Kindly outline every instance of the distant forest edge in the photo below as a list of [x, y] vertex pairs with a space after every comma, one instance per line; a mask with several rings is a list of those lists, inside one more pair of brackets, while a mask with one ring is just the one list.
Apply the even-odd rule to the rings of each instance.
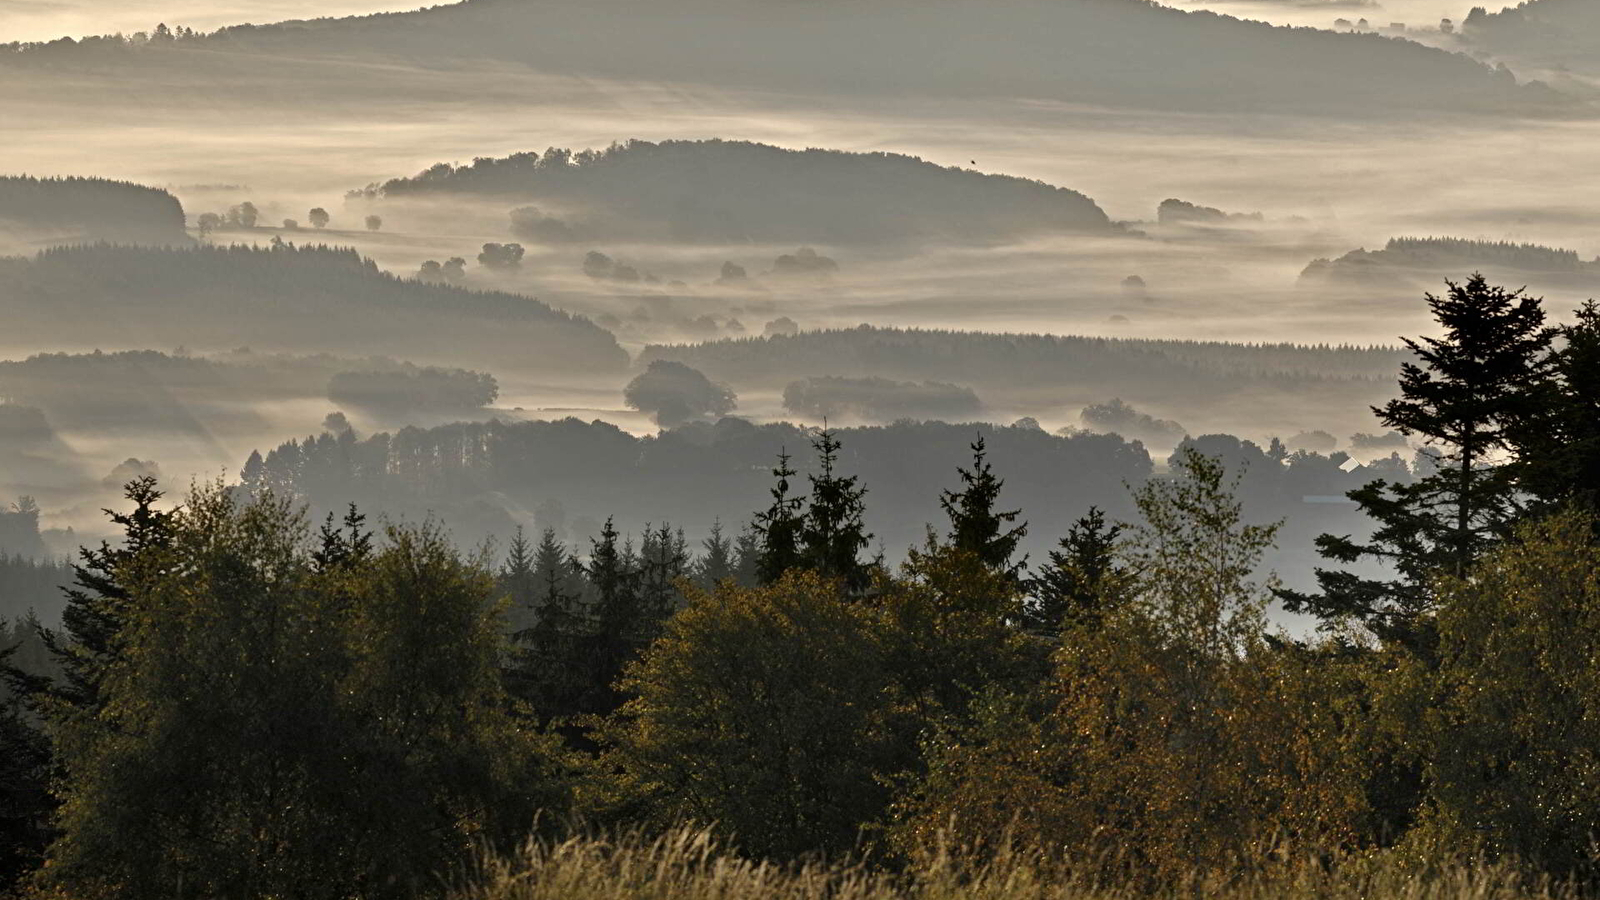
[[31, 258], [0, 258], [0, 311], [13, 325], [9, 338], [16, 343], [59, 348], [172, 346], [230, 348], [245, 344], [259, 350], [340, 353], [353, 348], [422, 361], [465, 355], [485, 366], [516, 366], [522, 371], [601, 374], [623, 372], [629, 358], [610, 333], [589, 321], [520, 295], [419, 282], [390, 275], [352, 249], [282, 244], [267, 248], [239, 246], [172, 249], [103, 245], [50, 248]]
[[[464, 545], [507, 537], [529, 519], [581, 542], [598, 533], [602, 517], [614, 515], [618, 528], [635, 532], [670, 522], [698, 536], [718, 520], [731, 532], [743, 527], [767, 497], [779, 453], [790, 451], [801, 476], [815, 471], [805, 452], [816, 430], [786, 422], [761, 425], [730, 417], [639, 437], [602, 421], [468, 422], [360, 436], [351, 431], [313, 435], [253, 454], [241, 467], [240, 483], [254, 491], [268, 489], [310, 504], [315, 519], [351, 503], [398, 520], [438, 517]], [[1131, 513], [1126, 486], [1144, 483], [1155, 471], [1146, 446], [1116, 434], [1046, 432], [1035, 425], [901, 421], [894, 424], [835, 429], [843, 448], [838, 462], [868, 490], [873, 547], [895, 558], [925, 537], [925, 524], [939, 520], [938, 493], [975, 438], [985, 439], [993, 460], [1006, 466], [1008, 490], [1027, 499], [1027, 514], [1041, 536], [1056, 533], [1093, 504], [1119, 516]], [[1362, 525], [1352, 506], [1304, 503], [1306, 496], [1339, 496], [1379, 474], [1405, 482], [1411, 478], [1407, 459], [1392, 456], [1351, 472], [1341, 469], [1346, 453], [1288, 452], [1279, 440], [1267, 447], [1221, 434], [1198, 436], [1184, 443], [1225, 461], [1230, 473], [1243, 476], [1239, 492], [1252, 516], [1290, 519], [1275, 563], [1287, 571], [1303, 570], [1311, 538], [1321, 529], [1352, 531]], [[1046, 547], [1028, 541], [1023, 549], [1042, 552]]]
[[1576, 110], [1578, 102], [1537, 81], [1519, 83], [1515, 75], [1467, 56], [1385, 36], [1275, 27], [1211, 13], [1180, 11], [1146, 0], [1059, 3], [797, 4], [695, 0], [656, 5], [632, 0], [555, 0], [538, 4], [472, 0], [409, 12], [231, 27], [209, 34], [165, 27], [137, 35], [10, 45], [0, 58], [17, 65], [98, 62], [119, 66], [209, 66], [216, 51], [303, 57], [491, 60], [521, 63], [552, 74], [828, 95], [927, 96], [982, 100], [999, 96], [1148, 108], [1383, 115], [1420, 111], [1521, 113]]
[[762, 385], [780, 387], [794, 379], [821, 375], [951, 380], [975, 387], [1063, 384], [1129, 393], [1142, 385], [1158, 384], [1175, 398], [1266, 381], [1306, 388], [1320, 382], [1388, 386], [1404, 351], [1388, 346], [1265, 344], [1107, 338], [1037, 334], [971, 332], [862, 325], [855, 328], [808, 331], [793, 335], [723, 339], [699, 344], [645, 346], [638, 361], [641, 366], [658, 359], [684, 362], [713, 378], [747, 386]]
[[82, 177], [46, 178], [16, 175], [0, 177], [0, 247], [5, 247], [5, 239], [26, 244], [98, 241], [181, 245], [191, 243], [185, 229], [185, 215], [179, 200], [164, 190], [122, 181]]
[[1316, 259], [1302, 271], [1301, 280], [1361, 285], [1394, 280], [1396, 276], [1410, 275], [1433, 280], [1438, 272], [1489, 271], [1496, 273], [1523, 273], [1554, 278], [1552, 286], [1600, 285], [1600, 259], [1584, 260], [1576, 251], [1529, 243], [1479, 240], [1445, 237], [1395, 237], [1380, 250], [1357, 249], [1335, 259]]
[[836, 244], [930, 240], [990, 243], [1041, 233], [1077, 232], [1120, 233], [1096, 202], [1079, 192], [1029, 179], [940, 166], [912, 156], [883, 152], [857, 153], [815, 148], [795, 150], [745, 141], [630, 141], [600, 150], [548, 149], [544, 154], [525, 152], [498, 159], [479, 157], [466, 166], [440, 163], [410, 178], [398, 178], [351, 193], [353, 199], [398, 199], [417, 196], [474, 195], [530, 202], [541, 206], [516, 211], [517, 236], [552, 243], [601, 240], [646, 239], [709, 242], [819, 242]]

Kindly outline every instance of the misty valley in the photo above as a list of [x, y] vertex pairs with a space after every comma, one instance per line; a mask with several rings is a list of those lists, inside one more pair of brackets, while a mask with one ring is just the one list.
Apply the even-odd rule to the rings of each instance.
[[1600, 680], [1600, 249], [1595, 147], [1600, 146], [1600, 7], [1591, 0], [1530, 0], [1502, 9], [1426, 0], [466, 0], [415, 9], [369, 2], [0, 1], [0, 899], [593, 900], [1132, 900], [1136, 898], [1574, 900], [1600, 892]]

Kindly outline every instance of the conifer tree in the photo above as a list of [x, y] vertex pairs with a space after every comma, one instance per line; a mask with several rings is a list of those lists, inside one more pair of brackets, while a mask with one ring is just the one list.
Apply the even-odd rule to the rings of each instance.
[[509, 605], [508, 625], [514, 638], [533, 625], [535, 620], [535, 607], [540, 601], [538, 586], [535, 573], [534, 549], [523, 528], [519, 525], [507, 550], [506, 560], [497, 574], [498, 587], [505, 595]]
[[760, 535], [752, 522], [747, 525], [734, 540], [733, 552], [734, 558], [734, 580], [740, 587], [754, 587], [761, 583], [758, 574], [758, 566], [761, 555]]
[[803, 564], [827, 578], [841, 579], [848, 591], [859, 592], [868, 586], [871, 578], [869, 566], [860, 560], [859, 553], [869, 545], [872, 535], [866, 532], [863, 519], [865, 489], [859, 486], [857, 476], [842, 476], [837, 472], [838, 452], [842, 446], [832, 431], [825, 428], [812, 443], [818, 454], [819, 474], [808, 476], [812, 490], [800, 534]]
[[1591, 513], [1600, 511], [1600, 306], [1591, 300], [1577, 310], [1573, 323], [1560, 327], [1559, 345], [1550, 358], [1550, 374], [1536, 410], [1515, 433], [1513, 442], [1517, 459], [1513, 469], [1520, 487], [1538, 499], [1533, 512], [1543, 513], [1566, 502]]
[[611, 687], [637, 649], [636, 638], [640, 609], [638, 560], [631, 547], [621, 542], [612, 518], [608, 517], [600, 535], [591, 539], [590, 559], [584, 568], [591, 598], [590, 614], [586, 638], [589, 649], [588, 683], [592, 692], [586, 711], [604, 713], [614, 708], [620, 700]]
[[986, 457], [985, 441], [980, 435], [972, 445], [973, 465], [971, 469], [957, 468], [963, 485], [959, 491], [947, 490], [941, 494], [941, 506], [950, 520], [949, 543], [956, 548], [973, 553], [982, 563], [1013, 578], [1017, 578], [1027, 560], [1011, 561], [1018, 545], [1027, 532], [1027, 523], [1015, 524], [1021, 510], [1002, 512], [995, 509], [1004, 481], [994, 476]]
[[[568, 717], [584, 711], [581, 705], [586, 685], [584, 679], [589, 675], [578, 653], [585, 633], [581, 607], [583, 591], [581, 566], [556, 537], [554, 529], [546, 528], [536, 549], [525, 553], [532, 624], [514, 634], [519, 647], [511, 674], [511, 682], [542, 718]], [[518, 541], [527, 544], [519, 529]]]
[[351, 567], [363, 563], [369, 559], [373, 550], [372, 533], [365, 528], [366, 516], [360, 513], [356, 503], [350, 503], [342, 522], [343, 530], [335, 527], [333, 514], [329, 513], [319, 531], [319, 547], [312, 555], [313, 562], [319, 571], [325, 572], [342, 567]]
[[754, 568], [757, 581], [761, 584], [773, 584], [788, 571], [802, 564], [800, 541], [805, 522], [802, 512], [804, 498], [790, 495], [791, 479], [798, 473], [790, 467], [790, 456], [785, 452], [780, 452], [778, 466], [771, 471], [777, 482], [771, 490], [772, 502], [768, 509], [757, 514], [751, 528], [757, 544]]
[[1032, 596], [1024, 611], [1025, 626], [1032, 632], [1054, 635], [1071, 625], [1093, 627], [1108, 609], [1131, 594], [1133, 575], [1116, 561], [1117, 545], [1123, 530], [1120, 524], [1108, 524], [1101, 509], [1092, 506], [1086, 515], [1077, 520], [1059, 542], [1060, 549], [1049, 552], [1048, 563], [1029, 584]]
[[693, 565], [695, 585], [710, 593], [721, 583], [736, 578], [737, 561], [734, 542], [725, 535], [722, 523], [718, 520], [713, 522], [710, 533], [701, 543], [703, 554]]
[[129, 513], [104, 510], [113, 523], [123, 530], [119, 547], [103, 541], [98, 548], [81, 548], [79, 561], [74, 567], [74, 585], [66, 591], [67, 603], [62, 615], [63, 632], [41, 631], [41, 636], [62, 668], [63, 681], [47, 683], [34, 678], [29, 693], [46, 693], [65, 702], [67, 707], [91, 711], [98, 706], [101, 680], [119, 653], [118, 637], [129, 615], [128, 605], [133, 602], [127, 567], [143, 555], [166, 546], [172, 540], [174, 512], [156, 509], [163, 496], [153, 476], [144, 476], [127, 483], [124, 494], [135, 506]]
[[682, 599], [677, 582], [688, 573], [689, 557], [684, 533], [664, 523], [657, 529], [646, 527], [640, 546], [638, 575], [639, 593], [639, 618], [634, 624], [634, 638], [641, 646], [654, 639], [660, 625], [679, 605]]
[[1491, 285], [1476, 273], [1464, 284], [1450, 283], [1446, 296], [1426, 295], [1444, 336], [1403, 341], [1417, 359], [1402, 366], [1399, 398], [1373, 410], [1384, 426], [1425, 439], [1434, 469], [1410, 485], [1376, 480], [1349, 494], [1377, 525], [1370, 540], [1363, 543], [1349, 536], [1323, 535], [1316, 542], [1324, 557], [1346, 564], [1369, 558], [1391, 566], [1399, 578], [1384, 581], [1341, 571], [1317, 570], [1321, 594], [1283, 590], [1278, 593], [1289, 611], [1313, 613], [1327, 622], [1351, 616], [1379, 637], [1427, 654], [1433, 643], [1432, 613], [1436, 604], [1431, 581], [1436, 572], [1463, 577], [1484, 550], [1507, 537], [1518, 515], [1513, 469], [1503, 457], [1521, 428], [1536, 412], [1550, 366], [1547, 351], [1554, 332], [1546, 327], [1539, 299]]

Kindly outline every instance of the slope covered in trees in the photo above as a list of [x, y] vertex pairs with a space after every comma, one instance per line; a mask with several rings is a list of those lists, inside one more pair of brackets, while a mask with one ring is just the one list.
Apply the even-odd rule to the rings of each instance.
[[1593, 73], [1600, 70], [1600, 9], [1586, 0], [1526, 0], [1493, 13], [1486, 7], [1475, 7], [1463, 22], [1462, 36], [1465, 41], [1478, 48], [1544, 67]]
[[1095, 338], [1091, 337], [888, 328], [864, 325], [850, 329], [825, 329], [789, 335], [728, 339], [688, 345], [649, 345], [641, 352], [640, 364], [663, 358], [679, 361], [740, 386], [764, 385], [780, 389], [793, 380], [819, 376], [950, 381], [976, 388], [1012, 392], [1031, 386], [1133, 397], [1216, 399], [1227, 393], [1263, 386], [1297, 389], [1359, 392], [1386, 383], [1398, 359], [1398, 350], [1385, 347], [1324, 346]]
[[711, 242], [846, 243], [922, 240], [999, 241], [1039, 233], [1115, 231], [1103, 210], [1081, 193], [1028, 179], [943, 167], [913, 157], [889, 153], [853, 153], [822, 149], [792, 150], [746, 141], [633, 141], [600, 150], [529, 152], [498, 159], [478, 158], [469, 165], [438, 164], [412, 178], [393, 179], [362, 193], [391, 199], [456, 194], [531, 201], [550, 219], [562, 222], [568, 240], [650, 238]]
[[468, 290], [392, 277], [352, 250], [321, 247], [206, 247], [180, 250], [100, 245], [50, 249], [30, 258], [0, 258], [0, 311], [8, 321], [8, 341], [23, 346], [116, 348], [181, 345], [222, 350], [246, 344], [256, 349], [344, 353], [353, 348], [423, 361], [466, 361], [488, 366], [511, 361], [528, 371], [592, 373], [621, 371], [628, 358], [609, 333], [588, 321], [519, 295]]
[[98, 178], [39, 178], [27, 176], [0, 176], [0, 239], [25, 244], [63, 244], [102, 241], [123, 243], [184, 244], [190, 242], [185, 232], [185, 214], [179, 201], [166, 191], [132, 183]]
[[[485, 59], [520, 62], [553, 73], [624, 80], [679, 81], [715, 87], [831, 94], [839, 92], [962, 98], [1021, 97], [1112, 105], [1186, 109], [1386, 114], [1402, 110], [1529, 110], [1560, 102], [1541, 86], [1524, 86], [1469, 57], [1377, 35], [1280, 28], [1205, 12], [1183, 12], [1145, 0], [1109, 0], [916, 3], [905, 0], [852, 4], [779, 4], [764, 0], [681, 0], [668, 4], [623, 0], [552, 0], [537, 4], [497, 0], [471, 0], [414, 12], [233, 27], [210, 35], [172, 36], [135, 45], [115, 40], [87, 43], [89, 55], [148, 65], [151, 53], [169, 54], [158, 62], [206, 62], [186, 49], [298, 55], [399, 57], [423, 61]], [[69, 42], [53, 42], [16, 55], [21, 61], [71, 58], [84, 51]]]
[[1313, 260], [1300, 275], [1303, 281], [1355, 285], [1403, 284], [1410, 280], [1437, 283], [1441, 277], [1464, 271], [1480, 271], [1511, 280], [1534, 279], [1542, 286], [1600, 286], [1600, 260], [1583, 260], [1576, 251], [1533, 244], [1440, 237], [1416, 238], [1393, 238], [1380, 250], [1357, 249], [1335, 259]]

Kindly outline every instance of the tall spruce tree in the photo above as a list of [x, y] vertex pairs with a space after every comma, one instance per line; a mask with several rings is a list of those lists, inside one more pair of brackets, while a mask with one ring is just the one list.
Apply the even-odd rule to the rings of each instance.
[[677, 609], [683, 599], [678, 587], [679, 580], [688, 574], [689, 556], [683, 532], [664, 523], [657, 528], [646, 527], [640, 545], [638, 575], [639, 597], [639, 618], [635, 625], [635, 639], [641, 646], [653, 640], [659, 631], [660, 624]]
[[530, 703], [543, 721], [573, 716], [585, 711], [582, 705], [588, 674], [580, 654], [586, 631], [581, 608], [583, 589], [581, 566], [556, 537], [554, 529], [546, 528], [536, 549], [526, 553], [532, 624], [514, 634], [517, 647], [509, 680], [519, 695]]
[[692, 565], [694, 583], [704, 591], [712, 592], [725, 581], [736, 580], [738, 563], [734, 542], [725, 535], [721, 520], [713, 522], [708, 536], [701, 542], [702, 554]]
[[1558, 346], [1551, 356], [1550, 377], [1534, 414], [1516, 432], [1513, 440], [1516, 458], [1514, 469], [1520, 487], [1536, 499], [1533, 512], [1541, 514], [1567, 503], [1591, 513], [1600, 512], [1600, 306], [1591, 300], [1576, 311], [1573, 323], [1560, 327]]
[[508, 548], [505, 561], [496, 575], [498, 589], [504, 593], [508, 603], [507, 625], [514, 639], [533, 625], [535, 620], [535, 608], [539, 601], [538, 588], [535, 572], [534, 550], [523, 527], [519, 526]]
[[591, 602], [585, 638], [588, 694], [584, 712], [608, 713], [621, 702], [612, 686], [638, 650], [637, 625], [640, 615], [639, 564], [632, 547], [622, 541], [612, 518], [608, 517], [600, 535], [591, 539], [590, 559], [584, 568]]
[[772, 502], [767, 509], [757, 514], [751, 528], [757, 544], [754, 560], [754, 570], [757, 581], [762, 585], [775, 583], [788, 571], [803, 564], [800, 541], [805, 522], [802, 512], [805, 501], [803, 497], [791, 496], [791, 481], [797, 473], [790, 466], [790, 457], [785, 450], [780, 452], [777, 467], [771, 471], [777, 481], [771, 490]]
[[840, 579], [849, 592], [861, 592], [871, 583], [871, 567], [860, 560], [860, 553], [869, 545], [872, 535], [864, 530], [864, 488], [859, 487], [857, 476], [842, 476], [837, 472], [838, 453], [842, 446], [832, 430], [824, 428], [812, 442], [818, 456], [818, 474], [808, 476], [811, 486], [809, 502], [800, 535], [803, 564], [827, 578]]
[[1551, 364], [1547, 352], [1555, 330], [1546, 327], [1540, 301], [1522, 292], [1491, 286], [1477, 273], [1464, 284], [1449, 282], [1446, 296], [1426, 295], [1443, 336], [1403, 341], [1417, 359], [1402, 366], [1399, 398], [1373, 410], [1383, 425], [1423, 439], [1434, 461], [1433, 470], [1409, 485], [1376, 480], [1349, 494], [1377, 525], [1369, 541], [1361, 542], [1349, 536], [1323, 535], [1316, 541], [1323, 556], [1346, 565], [1367, 558], [1389, 565], [1398, 577], [1384, 581], [1347, 572], [1318, 569], [1320, 595], [1283, 590], [1277, 593], [1288, 610], [1312, 613], [1327, 622], [1353, 617], [1379, 637], [1427, 654], [1433, 646], [1434, 574], [1443, 573], [1463, 577], [1485, 549], [1506, 538], [1518, 515], [1514, 468], [1504, 464], [1514, 436], [1536, 411]]
[[1027, 522], [1013, 525], [1020, 517], [1020, 510], [997, 511], [996, 506], [1004, 481], [995, 476], [986, 458], [985, 440], [980, 435], [972, 445], [973, 462], [972, 469], [958, 468], [962, 489], [942, 491], [941, 506], [951, 522], [948, 541], [954, 548], [972, 552], [984, 565], [1018, 579], [1027, 559], [1013, 561], [1017, 546], [1027, 532]]
[[1078, 519], [1059, 542], [1059, 549], [1049, 553], [1048, 562], [1029, 583], [1030, 601], [1024, 606], [1024, 624], [1029, 631], [1049, 635], [1059, 634], [1067, 625], [1094, 626], [1110, 608], [1132, 594], [1133, 574], [1117, 562], [1118, 543], [1124, 528], [1120, 525], [1108, 523], [1099, 507], [1091, 507], [1085, 516]]
[[130, 613], [128, 605], [133, 602], [128, 567], [148, 551], [156, 551], [172, 542], [175, 512], [156, 508], [164, 495], [153, 476], [142, 476], [125, 485], [125, 497], [135, 505], [128, 513], [105, 510], [112, 523], [123, 530], [119, 546], [103, 541], [98, 548], [81, 548], [79, 561], [74, 567], [74, 584], [66, 591], [67, 603], [62, 615], [63, 632], [41, 631], [41, 637], [57, 660], [63, 676], [60, 681], [35, 679], [18, 685], [36, 701], [47, 695], [64, 702], [67, 708], [90, 711], [98, 707], [102, 679], [120, 652], [119, 636]]

